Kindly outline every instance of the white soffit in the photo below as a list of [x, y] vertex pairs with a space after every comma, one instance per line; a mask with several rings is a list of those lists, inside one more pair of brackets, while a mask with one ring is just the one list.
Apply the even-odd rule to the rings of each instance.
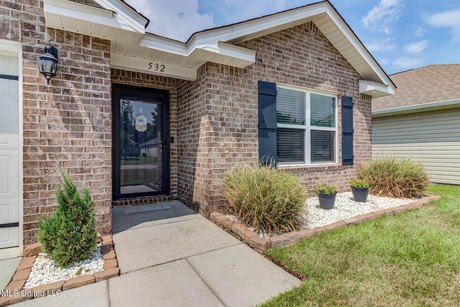
[[359, 80], [359, 92], [362, 94], [366, 94], [372, 96], [373, 98], [377, 98], [395, 94], [394, 87], [377, 82], [365, 80]]
[[[94, 0], [106, 10], [63, 0], [45, 0], [45, 13], [47, 26], [60, 29], [111, 39], [112, 57], [116, 58], [111, 63], [120, 69], [133, 69], [131, 65], [121, 66], [130, 59], [135, 62], [136, 71], [165, 75], [161, 72], [153, 72], [149, 69], [151, 62], [169, 66], [170, 76], [190, 80], [192, 75], [188, 69], [196, 69], [208, 61], [243, 68], [255, 63], [255, 51], [239, 47], [231, 44], [255, 38], [286, 29], [312, 20], [320, 30], [362, 77], [362, 92], [376, 97], [393, 94], [395, 85], [329, 2], [325, 1], [246, 21], [223, 27], [197, 32], [185, 43], [145, 32], [146, 19], [120, 0]], [[184, 72], [184, 76], [172, 74]]]

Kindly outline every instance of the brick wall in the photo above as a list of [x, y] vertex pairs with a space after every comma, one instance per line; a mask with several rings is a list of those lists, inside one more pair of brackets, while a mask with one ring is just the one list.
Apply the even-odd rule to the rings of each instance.
[[149, 204], [177, 198], [178, 192], [178, 173], [178, 141], [179, 143], [177, 132], [177, 103], [178, 99], [177, 88], [178, 79], [141, 73], [127, 71], [116, 69], [112, 69], [111, 72], [112, 84], [122, 84], [148, 88], [167, 90], [169, 93], [169, 98], [170, 118], [169, 122], [170, 136], [174, 138], [174, 142], [170, 144], [170, 191], [169, 195], [155, 196], [147, 197], [127, 198], [113, 202], [113, 204], [117, 206], [122, 205], [134, 205]]
[[[26, 0], [8, 1], [2, 0], [0, 7], [0, 38], [18, 41], [23, 44], [23, 79], [24, 145], [23, 149], [24, 171], [23, 185], [24, 189], [24, 243], [28, 244], [37, 241], [37, 220], [44, 215], [52, 212], [55, 207], [55, 189], [59, 179], [58, 171], [61, 166], [68, 171], [77, 183], [85, 183], [91, 191], [96, 204], [97, 231], [108, 234], [111, 230], [111, 103], [110, 80], [110, 41], [63, 31], [45, 28], [45, 21], [43, 13], [43, 2], [39, 0]], [[58, 76], [51, 80], [49, 87], [43, 76], [39, 74], [37, 67], [38, 56], [43, 54], [43, 48], [48, 39], [53, 39], [59, 51], [59, 65]]]
[[178, 198], [189, 206], [198, 211], [205, 211], [211, 203], [209, 203], [213, 179], [211, 171], [211, 167], [214, 162], [211, 155], [214, 140], [213, 137], [213, 117], [210, 111], [210, 104], [211, 98], [208, 93], [211, 84], [208, 80], [207, 73], [208, 64], [204, 64], [197, 72], [197, 78], [194, 82], [184, 81], [178, 82], [178, 111], [177, 109], [178, 121]]
[[[370, 159], [371, 148], [370, 133], [371, 109], [369, 96], [359, 94], [359, 75], [353, 68], [324, 36], [313, 23], [308, 23], [239, 44], [239, 45], [256, 51], [256, 63], [245, 69], [239, 69], [217, 64], [207, 63], [204, 68], [208, 84], [206, 94], [209, 99], [206, 103], [206, 113], [210, 118], [210, 131], [208, 149], [204, 156], [209, 161], [208, 170], [210, 177], [206, 207], [202, 210], [206, 213], [213, 209], [223, 209], [224, 204], [222, 179], [229, 167], [258, 161], [257, 96], [257, 80], [271, 81], [334, 93], [353, 97], [355, 104], [354, 109], [355, 147], [355, 166], [341, 166], [341, 128], [340, 119], [337, 133], [339, 148], [339, 165], [324, 167], [315, 166], [291, 168], [286, 170], [299, 176], [309, 191], [313, 190], [314, 186], [323, 181], [336, 184], [340, 190], [348, 189], [348, 180], [355, 176], [358, 162]], [[338, 119], [341, 118], [341, 106], [339, 101]]]

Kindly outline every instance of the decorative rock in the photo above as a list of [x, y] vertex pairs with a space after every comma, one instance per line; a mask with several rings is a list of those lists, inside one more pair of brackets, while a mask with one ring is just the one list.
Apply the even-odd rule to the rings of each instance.
[[[305, 228], [310, 229], [331, 224], [338, 221], [350, 219], [357, 216], [366, 215], [366, 219], [372, 219], [376, 216], [371, 213], [391, 208], [397, 211], [396, 207], [409, 204], [414, 202], [414, 199], [403, 199], [383, 197], [373, 195], [369, 195], [367, 202], [355, 202], [351, 192], [337, 193], [336, 202], [334, 208], [330, 210], [321, 209], [319, 206], [318, 198], [316, 197], [309, 198], [306, 205], [308, 213], [305, 224]], [[350, 220], [350, 223], [355, 223], [359, 220]]]
[[104, 269], [104, 261], [100, 252], [99, 246], [90, 259], [84, 260], [73, 264], [66, 268], [59, 267], [56, 262], [49, 258], [44, 254], [40, 253], [37, 258], [27, 279], [25, 286], [26, 289], [33, 288], [42, 285], [59, 281], [65, 280], [76, 277], [80, 275], [87, 275]]
[[35, 298], [49, 295], [56, 294], [56, 292], [62, 290], [63, 284], [64, 286], [65, 281], [57, 281], [59, 282], [55, 282], [35, 287], [31, 289], [33, 292]]
[[35, 261], [36, 257], [37, 256], [33, 256], [31, 257], [26, 257], [22, 259], [17, 269], [18, 271], [21, 270], [27, 269], [32, 267]]
[[120, 274], [120, 270], [117, 266], [116, 268], [113, 268], [98, 272], [94, 273], [94, 275], [96, 282], [108, 279], [114, 277], [119, 276]]
[[23, 256], [26, 257], [37, 256], [41, 251], [41, 244], [39, 243], [34, 243], [36, 244], [27, 245], [24, 249]]
[[31, 269], [32, 268], [30, 268], [22, 270], [18, 271], [17, 270], [12, 279], [13, 280], [27, 280], [28, 277], [30, 273]]
[[114, 268], [118, 266], [117, 260], [116, 259], [112, 259], [110, 260], [105, 260], [104, 263], [104, 270], [106, 270]]
[[63, 290], [67, 290], [78, 287], [94, 283], [95, 281], [95, 279], [93, 275], [83, 275], [85, 276], [81, 276], [70, 279], [66, 281], [65, 282], [63, 286]]
[[116, 259], [116, 255], [113, 249], [104, 255], [103, 256], [104, 261], [107, 260]]

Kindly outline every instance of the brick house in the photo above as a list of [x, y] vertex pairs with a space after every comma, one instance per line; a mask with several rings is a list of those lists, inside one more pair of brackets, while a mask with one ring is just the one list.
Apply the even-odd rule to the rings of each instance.
[[[228, 168], [270, 158], [278, 160], [278, 168], [297, 174], [309, 190], [322, 181], [334, 183], [342, 190], [346, 189], [348, 179], [354, 176], [358, 162], [371, 158], [370, 127], [372, 98], [394, 93], [394, 84], [331, 4], [325, 1], [227, 26], [197, 32], [185, 43], [145, 32], [149, 20], [121, 0], [2, 0], [0, 4], [0, 156], [0, 256], [21, 253], [23, 245], [37, 241], [37, 219], [53, 211], [55, 204], [54, 194], [61, 167], [68, 171], [77, 183], [84, 183], [91, 189], [96, 206], [98, 232], [111, 232], [111, 206], [148, 204], [171, 199], [178, 199], [204, 214], [223, 208], [222, 179]], [[58, 72], [48, 83], [37, 67], [49, 39], [58, 52]]]

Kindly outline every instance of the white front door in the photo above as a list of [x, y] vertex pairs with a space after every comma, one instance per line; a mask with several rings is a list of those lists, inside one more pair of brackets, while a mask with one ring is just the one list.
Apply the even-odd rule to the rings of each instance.
[[19, 157], [20, 153], [19, 104], [18, 59], [16, 55], [0, 52], [0, 249], [19, 246], [19, 201], [20, 186]]

